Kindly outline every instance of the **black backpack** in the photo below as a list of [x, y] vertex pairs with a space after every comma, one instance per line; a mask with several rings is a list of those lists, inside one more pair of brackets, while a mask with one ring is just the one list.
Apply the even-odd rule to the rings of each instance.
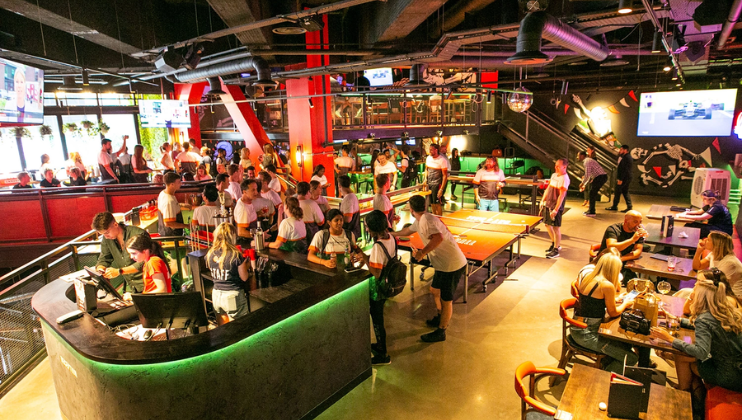
[[400, 259], [397, 255], [397, 245], [395, 239], [395, 253], [394, 258], [390, 256], [385, 246], [384, 246], [375, 239], [374, 246], [379, 245], [387, 258], [387, 263], [383, 268], [381, 274], [377, 280], [380, 297], [384, 299], [393, 297], [401, 293], [404, 289], [406, 282], [407, 267]]
[[[329, 229], [325, 229], [321, 232], [323, 232], [323, 242], [322, 246], [318, 251], [323, 254], [328, 244], [331, 236]], [[356, 244], [353, 240], [353, 235], [351, 231], [344, 229], [345, 235], [351, 247], [351, 253], [353, 246]]]

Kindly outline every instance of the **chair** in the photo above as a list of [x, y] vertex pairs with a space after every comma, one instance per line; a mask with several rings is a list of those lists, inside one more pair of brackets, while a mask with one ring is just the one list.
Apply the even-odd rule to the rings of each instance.
[[579, 299], [579, 292], [578, 283], [579, 279], [575, 279], [571, 284], [570, 290], [571, 294], [575, 299]]
[[[534, 394], [536, 380], [544, 376], [549, 376], [560, 377], [565, 375], [564, 369], [544, 368], [536, 368], [532, 362], [527, 361], [516, 367], [515, 378], [515, 390], [521, 400], [521, 420], [525, 420], [527, 417], [532, 420], [541, 419], [545, 420], [552, 419], [556, 413], [557, 409], [539, 400]], [[527, 376], [529, 379], [528, 389], [524, 384], [524, 380]], [[529, 412], [530, 413], [536, 414], [528, 417]], [[534, 410], [529, 410], [529, 405]]]
[[640, 279], [636, 278], [628, 281], [626, 288], [627, 292], [630, 292], [636, 289], [638, 285], [642, 284], [646, 286], [646, 291], [651, 292], [655, 292], [655, 286], [650, 280], [644, 279]]
[[602, 243], [598, 243], [591, 245], [591, 246], [589, 250], [589, 261], [593, 261], [597, 256], [600, 250], [601, 244]]
[[718, 386], [712, 386], [708, 391], [705, 403], [706, 420], [738, 419], [742, 418], [742, 393], [738, 393]]
[[[573, 338], [568, 333], [568, 327], [573, 326], [579, 328], [586, 328], [587, 324], [581, 321], [576, 320], [569, 315], [568, 310], [573, 309], [577, 302], [577, 298], [568, 298], [560, 302], [559, 314], [562, 319], [562, 347], [558, 369], [564, 369], [572, 358], [576, 356], [583, 356], [593, 361], [592, 367], [599, 369], [602, 367], [602, 360], [607, 356], [581, 346], [575, 342]], [[553, 378], [549, 381], [552, 386], [556, 383], [557, 378]]]

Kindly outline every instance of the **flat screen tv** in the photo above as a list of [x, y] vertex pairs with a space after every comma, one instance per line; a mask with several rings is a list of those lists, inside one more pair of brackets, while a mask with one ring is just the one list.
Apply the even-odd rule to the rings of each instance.
[[43, 96], [43, 85], [44, 75], [43, 70], [0, 58], [0, 124], [27, 125], [42, 124], [44, 115]]
[[190, 110], [187, 100], [142, 100], [138, 102], [142, 127], [149, 128], [187, 128], [191, 127]]
[[718, 89], [714, 90], [683, 91], [642, 93], [641, 95], [637, 136], [652, 136], [675, 137], [730, 136], [735, 112], [735, 105], [737, 94], [737, 89]]
[[370, 82], [370, 86], [374, 87], [385, 86], [390, 86], [393, 84], [392, 69], [388, 67], [386, 68], [380, 68], [374, 69], [364, 70], [364, 75]]

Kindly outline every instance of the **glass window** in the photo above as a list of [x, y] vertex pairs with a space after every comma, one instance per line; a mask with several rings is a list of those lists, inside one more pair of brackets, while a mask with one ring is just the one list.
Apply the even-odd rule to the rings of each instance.
[[136, 126], [133, 114], [103, 114], [102, 117], [103, 122], [109, 126], [109, 131], [103, 135], [105, 137], [111, 139], [115, 148], [117, 144], [120, 144], [124, 135], [128, 135], [127, 145], [130, 153], [133, 151], [133, 147], [137, 144]]
[[136, 105], [134, 102], [133, 95], [129, 94], [109, 93], [100, 93], [98, 96], [101, 106], [132, 106]]
[[2, 151], [0, 155], [0, 172], [5, 173], [14, 172], [18, 172], [22, 170], [16, 139], [13, 129], [9, 128], [0, 130], [0, 148]]
[[[83, 164], [87, 167], [97, 167], [98, 156], [101, 149], [101, 138], [96, 129], [98, 122], [97, 116], [93, 114], [87, 115], [63, 115], [62, 118], [68, 153], [77, 152], [80, 154]], [[119, 149], [121, 145], [120, 139], [116, 140], [112, 139], [114, 151]], [[83, 127], [83, 121], [93, 122], [93, 126], [89, 129]], [[72, 123], [76, 124], [76, 130], [70, 132], [68, 124]]]
[[98, 101], [95, 93], [86, 92], [78, 93], [68, 93], [61, 91], [57, 91], [56, 95], [59, 102], [60, 106], [98, 106]]
[[32, 126], [27, 128], [31, 136], [22, 138], [23, 149], [27, 167], [26, 170], [36, 170], [40, 169], [41, 163], [41, 155], [48, 154], [50, 158], [50, 164], [53, 168], [58, 169], [65, 167], [65, 160], [56, 116], [44, 116], [44, 125], [52, 129], [52, 135], [42, 136], [40, 132], [40, 126]]

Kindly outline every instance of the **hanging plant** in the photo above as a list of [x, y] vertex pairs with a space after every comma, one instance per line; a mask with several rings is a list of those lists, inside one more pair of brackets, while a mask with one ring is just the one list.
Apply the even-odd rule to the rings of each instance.
[[110, 126], [104, 122], [101, 121], [98, 125], [98, 131], [104, 135], [106, 135], [110, 129]]
[[85, 120], [80, 122], [82, 129], [84, 129], [85, 130], [88, 136], [94, 136], [99, 133], [97, 131], [98, 129], [94, 122], [87, 120]]
[[30, 131], [27, 128], [23, 127], [16, 127], [12, 129], [14, 133], [17, 138], [20, 137], [30, 137], [31, 135]]
[[52, 131], [51, 127], [47, 125], [41, 125], [39, 129], [39, 132], [42, 137], [45, 136], [52, 135], [53, 132]]
[[76, 123], [65, 123], [63, 126], [64, 130], [65, 130], [71, 133], [74, 133], [78, 131], [78, 128]]

